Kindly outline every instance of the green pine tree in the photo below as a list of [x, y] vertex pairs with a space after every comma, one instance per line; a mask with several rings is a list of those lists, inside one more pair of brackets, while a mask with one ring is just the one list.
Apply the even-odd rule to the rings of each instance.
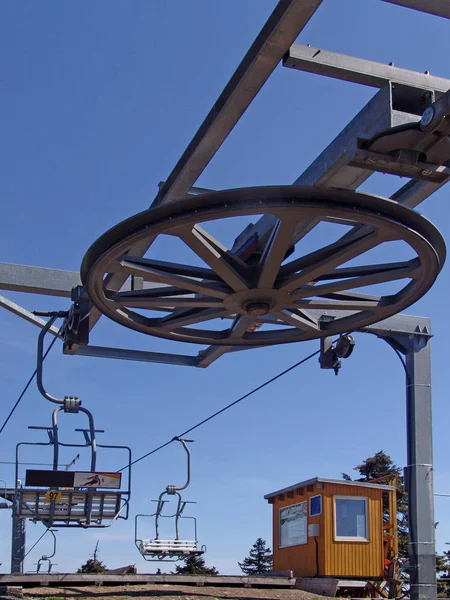
[[205, 564], [205, 560], [201, 557], [197, 556], [190, 556], [184, 560], [184, 565], [177, 565], [176, 567], [175, 574], [207, 575], [215, 576], [219, 574], [217, 570], [214, 566], [208, 568]]
[[258, 575], [273, 571], [273, 558], [270, 548], [266, 547], [266, 542], [262, 538], [258, 538], [252, 547], [249, 553], [249, 556], [245, 558], [242, 563], [238, 562], [240, 569], [247, 575]]
[[82, 567], [78, 569], [77, 573], [85, 573], [96, 574], [105, 573], [107, 569], [106, 568], [101, 561], [92, 559], [88, 559], [86, 563], [81, 566]]
[[98, 559], [98, 550], [99, 542], [97, 541], [94, 551], [91, 558], [87, 560], [87, 562], [78, 569], [77, 573], [89, 573], [94, 574], [105, 573], [107, 570], [106, 566]]

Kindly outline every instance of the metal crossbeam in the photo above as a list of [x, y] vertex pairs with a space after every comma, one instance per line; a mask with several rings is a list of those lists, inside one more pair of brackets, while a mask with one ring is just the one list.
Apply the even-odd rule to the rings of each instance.
[[172, 201], [186, 195], [258, 93], [268, 78], [278, 65], [286, 51], [295, 40], [319, 6], [322, 0], [281, 0], [278, 4], [233, 75], [156, 197], [153, 206]]
[[[0, 306], [6, 309], [16, 315], [26, 320], [31, 323], [36, 325], [42, 329], [46, 325], [46, 321], [36, 316], [28, 310], [4, 297], [0, 295]], [[54, 326], [51, 326], [48, 331], [56, 337], [60, 337], [58, 328]]]
[[312, 47], [293, 43], [283, 61], [283, 66], [295, 69], [372, 87], [382, 88], [390, 82], [420, 88], [424, 90], [433, 90], [438, 96], [450, 89], [450, 80], [443, 78], [398, 67]]
[[391, 85], [389, 84], [381, 89], [317, 158], [313, 162], [294, 183], [295, 185], [332, 187], [350, 189], [356, 189], [374, 173], [370, 168], [364, 168], [349, 165], [350, 160], [356, 155], [358, 138], [368, 139], [392, 127], [420, 120], [418, 116], [393, 110]]
[[90, 345], [88, 346], [80, 346], [75, 350], [75, 355], [101, 358], [125, 360], [183, 366], [198, 366], [198, 357], [194, 356], [182, 355], [167, 353], [152, 352], [137, 350], [96, 346]]
[[68, 271], [7, 263], [0, 263], [0, 289], [62, 297], [71, 297], [71, 292], [72, 288], [81, 284], [80, 276], [78, 272]]
[[450, 5], [448, 0], [382, 0], [386, 2], [393, 4], [438, 16], [450, 19]]

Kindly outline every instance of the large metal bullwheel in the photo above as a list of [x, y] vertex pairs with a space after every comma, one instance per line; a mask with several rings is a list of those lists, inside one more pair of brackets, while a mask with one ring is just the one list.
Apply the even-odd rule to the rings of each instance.
[[[301, 341], [356, 330], [402, 311], [422, 297], [432, 285], [445, 261], [445, 245], [441, 235], [434, 225], [416, 212], [384, 198], [345, 190], [283, 186], [237, 189], [191, 197], [142, 212], [113, 227], [93, 244], [84, 258], [81, 270], [82, 281], [92, 302], [101, 312], [120, 324], [144, 333], [172, 340], [210, 345], [251, 347]], [[258, 253], [243, 249], [233, 252], [210, 234], [207, 227], [224, 232], [235, 217], [247, 218], [253, 215], [269, 215], [273, 226], [268, 235], [256, 242]], [[178, 237], [179, 259], [170, 261], [152, 258], [152, 252], [162, 235], [167, 242]], [[337, 239], [317, 237], [322, 225], [337, 230]], [[374, 252], [378, 252], [387, 262], [373, 262]], [[400, 243], [402, 260], [396, 260], [397, 248]]]

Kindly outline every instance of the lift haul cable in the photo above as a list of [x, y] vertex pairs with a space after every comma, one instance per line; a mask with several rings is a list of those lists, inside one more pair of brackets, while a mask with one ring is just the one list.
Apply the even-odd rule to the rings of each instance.
[[50, 530], [48, 529], [47, 528], [44, 532], [38, 539], [34, 544], [28, 551], [25, 555], [24, 557], [25, 559], [38, 544], [48, 532]]
[[[36, 368], [28, 381], [19, 397], [10, 412], [0, 429], [0, 434], [1, 434], [12, 416], [22, 399], [35, 377], [37, 373], [37, 368]], [[51, 349], [58, 338], [55, 337], [51, 342], [43, 357], [44, 361]]]
[[[187, 434], [198, 428], [214, 418], [262, 389], [319, 354], [320, 354], [320, 350], [315, 352], [297, 362], [260, 385], [231, 403], [221, 409], [198, 423], [177, 436], [175, 436], [171, 439], [158, 447], [131, 462], [130, 466], [135, 464], [164, 448], [179, 438], [183, 438]], [[118, 470], [118, 472], [125, 470], [129, 466], [126, 466]]]

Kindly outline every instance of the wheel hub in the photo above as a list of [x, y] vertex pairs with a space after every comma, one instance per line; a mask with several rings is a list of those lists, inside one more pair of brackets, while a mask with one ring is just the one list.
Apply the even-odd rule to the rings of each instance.
[[245, 303], [242, 307], [245, 313], [250, 316], [261, 316], [265, 315], [269, 313], [272, 305], [268, 302], [262, 301], [250, 301]]

